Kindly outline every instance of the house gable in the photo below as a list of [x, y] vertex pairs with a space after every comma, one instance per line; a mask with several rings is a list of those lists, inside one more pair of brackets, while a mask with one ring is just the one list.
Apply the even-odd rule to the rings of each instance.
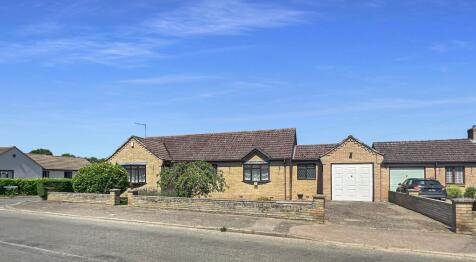
[[338, 159], [345, 162], [346, 161], [352, 163], [354, 162], [365, 161], [371, 156], [380, 160], [376, 162], [383, 162], [383, 155], [374, 149], [363, 143], [351, 135], [344, 140], [333, 148], [321, 156], [321, 161], [324, 162], [329, 159]]

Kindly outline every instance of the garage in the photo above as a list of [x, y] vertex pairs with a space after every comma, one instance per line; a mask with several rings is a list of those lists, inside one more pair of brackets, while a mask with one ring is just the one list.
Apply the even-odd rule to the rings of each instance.
[[423, 167], [400, 167], [396, 168], [390, 168], [390, 191], [396, 191], [397, 188], [399, 183], [402, 183], [405, 179], [410, 178], [425, 178], [425, 172]]
[[373, 164], [332, 164], [332, 200], [343, 201], [373, 201]]

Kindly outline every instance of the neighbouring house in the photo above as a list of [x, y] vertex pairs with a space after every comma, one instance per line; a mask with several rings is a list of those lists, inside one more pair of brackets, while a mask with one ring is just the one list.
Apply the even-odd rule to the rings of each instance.
[[468, 137], [464, 139], [456, 139], [412, 141], [374, 142], [373, 147], [385, 156], [382, 165], [382, 172], [384, 179], [382, 185], [382, 191], [395, 191], [399, 183], [408, 178], [419, 178], [436, 179], [443, 185], [447, 186], [452, 185], [464, 188], [471, 186], [476, 186], [476, 125], [468, 130]]
[[35, 154], [26, 154], [24, 153], [16, 147], [0, 147], [0, 178], [72, 178], [79, 169], [89, 164], [89, 161], [83, 158], [75, 157], [68, 157], [54, 156]]
[[[456, 183], [467, 186], [476, 184], [476, 144], [474, 140], [476, 127], [472, 127], [467, 139], [406, 142], [377, 142], [371, 147], [351, 136], [335, 144], [297, 145], [296, 129], [283, 129], [154, 137], [143, 138], [134, 136], [130, 138], [112, 154], [108, 161], [122, 165], [129, 173], [131, 186], [156, 190], [161, 170], [177, 161], [187, 161], [202, 160], [210, 162], [216, 167], [219, 174], [223, 175], [228, 186], [225, 192], [213, 193], [209, 197], [218, 198], [255, 199], [263, 197], [279, 200], [310, 200], [316, 194], [324, 194], [327, 200], [360, 201], [387, 201], [388, 191], [408, 176], [419, 175], [417, 168], [426, 170], [423, 177], [439, 179], [443, 184]], [[461, 167], [464, 173], [461, 179]]]

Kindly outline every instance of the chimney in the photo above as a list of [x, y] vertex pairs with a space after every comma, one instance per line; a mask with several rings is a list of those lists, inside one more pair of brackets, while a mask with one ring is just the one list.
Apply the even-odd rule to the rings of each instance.
[[474, 126], [468, 130], [468, 139], [475, 141], [476, 141], [476, 125], [472, 125]]

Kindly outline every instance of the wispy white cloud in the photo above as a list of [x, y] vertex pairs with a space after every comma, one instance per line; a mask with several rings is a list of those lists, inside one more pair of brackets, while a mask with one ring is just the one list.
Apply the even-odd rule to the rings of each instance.
[[204, 0], [202, 1], [194, 1], [180, 7], [176, 10], [160, 14], [155, 18], [147, 22], [146, 25], [156, 32], [162, 34], [176, 36], [207, 35], [223, 35], [236, 34], [262, 28], [268, 28], [286, 26], [302, 22], [307, 12], [282, 6], [257, 4], [240, 0], [228, 0], [218, 1]]
[[311, 108], [310, 107], [300, 110], [281, 112], [276, 112], [268, 114], [264, 114], [253, 116], [245, 115], [227, 116], [226, 118], [214, 119], [215, 120], [234, 122], [263, 120], [306, 117], [331, 116], [354, 113], [371, 112], [375, 112], [379, 110], [407, 110], [429, 108], [435, 108], [445, 106], [464, 106], [476, 103], [476, 97], [471, 97], [462, 98], [434, 99], [377, 99], [361, 102], [348, 103], [346, 106], [332, 107], [324, 105]]
[[176, 74], [172, 75], [165, 75], [154, 77], [122, 80], [118, 82], [122, 84], [133, 85], [148, 85], [159, 86], [177, 84], [196, 82], [202, 82], [205, 80], [211, 80], [219, 78], [218, 76], [207, 75], [193, 74]]
[[42, 61], [46, 64], [50, 64], [71, 63], [81, 61], [102, 64], [117, 64], [125, 60], [128, 62], [138, 62], [145, 59], [159, 58], [163, 55], [156, 49], [168, 44], [172, 41], [164, 40], [142, 39], [131, 42], [118, 40], [91, 38], [55, 38], [29, 42], [16, 43], [4, 42], [0, 42], [0, 62], [11, 61]]
[[450, 40], [452, 41], [434, 43], [430, 46], [430, 50], [436, 52], [442, 53], [447, 52], [453, 50], [473, 50], [474, 46], [474, 44], [470, 42], [466, 41], [458, 40]]

